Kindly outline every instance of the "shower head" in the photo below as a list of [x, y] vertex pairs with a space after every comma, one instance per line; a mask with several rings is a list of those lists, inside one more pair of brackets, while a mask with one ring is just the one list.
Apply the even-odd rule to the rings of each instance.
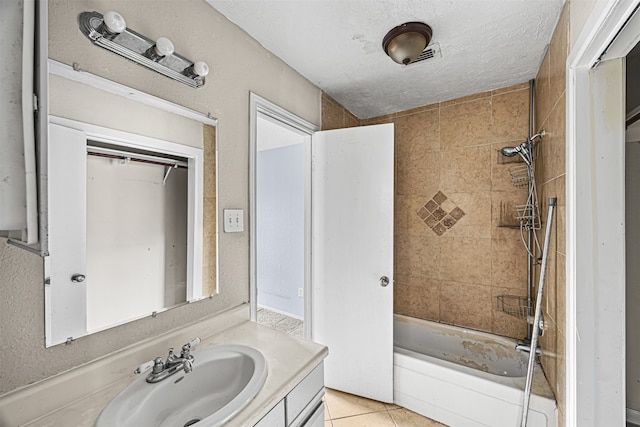
[[530, 140], [528, 140], [517, 146], [513, 147], [503, 147], [500, 151], [503, 156], [508, 157], [512, 157], [519, 154], [524, 161], [528, 166], [531, 166], [532, 160], [530, 157], [530, 152], [529, 148]]
[[503, 156], [508, 157], [512, 157], [518, 154], [521, 150], [521, 146], [516, 146], [518, 147], [503, 147], [500, 151]]

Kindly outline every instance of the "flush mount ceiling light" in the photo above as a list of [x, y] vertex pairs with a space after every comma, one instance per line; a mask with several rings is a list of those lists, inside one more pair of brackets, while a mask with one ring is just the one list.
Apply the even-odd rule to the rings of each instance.
[[423, 22], [408, 22], [395, 27], [389, 31], [383, 39], [383, 49], [391, 59], [397, 63], [406, 65], [417, 58], [430, 42], [432, 35], [432, 28]]
[[82, 12], [79, 17], [79, 27], [83, 34], [91, 40], [94, 44], [104, 48], [164, 75], [194, 88], [202, 87], [205, 83], [205, 76], [209, 73], [209, 68], [205, 62], [201, 61], [194, 62], [176, 53], [172, 41], [165, 37], [160, 37], [155, 41], [127, 27], [126, 21], [120, 14], [114, 11], [108, 11], [103, 15], [97, 12]]

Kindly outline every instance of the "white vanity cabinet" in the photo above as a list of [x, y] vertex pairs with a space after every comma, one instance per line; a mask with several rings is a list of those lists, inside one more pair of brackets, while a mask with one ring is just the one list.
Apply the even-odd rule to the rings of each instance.
[[324, 393], [324, 373], [323, 364], [321, 363], [308, 375], [282, 400], [265, 416], [254, 427], [324, 427], [324, 404], [322, 400]]

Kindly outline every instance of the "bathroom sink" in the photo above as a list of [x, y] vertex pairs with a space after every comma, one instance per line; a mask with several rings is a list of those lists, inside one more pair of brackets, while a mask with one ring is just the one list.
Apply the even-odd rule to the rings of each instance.
[[157, 383], [149, 384], [143, 375], [118, 394], [104, 409], [97, 422], [96, 427], [131, 427], [135, 426], [182, 427], [194, 425], [198, 427], [210, 427], [223, 425], [235, 416], [250, 403], [262, 387], [267, 377], [267, 365], [263, 354], [255, 348], [241, 345], [220, 345], [193, 352], [194, 359], [192, 372], [188, 374], [181, 371]]

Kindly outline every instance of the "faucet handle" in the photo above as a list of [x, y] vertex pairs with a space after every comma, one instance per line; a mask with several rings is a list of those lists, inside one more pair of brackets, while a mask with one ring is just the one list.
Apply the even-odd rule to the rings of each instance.
[[182, 346], [181, 357], [183, 358], [187, 358], [192, 348], [199, 344], [202, 340], [200, 338], [196, 337], [189, 342]]
[[132, 372], [134, 372], [134, 374], [140, 374], [150, 369], [154, 366], [155, 362], [156, 361], [152, 360], [142, 364]]

